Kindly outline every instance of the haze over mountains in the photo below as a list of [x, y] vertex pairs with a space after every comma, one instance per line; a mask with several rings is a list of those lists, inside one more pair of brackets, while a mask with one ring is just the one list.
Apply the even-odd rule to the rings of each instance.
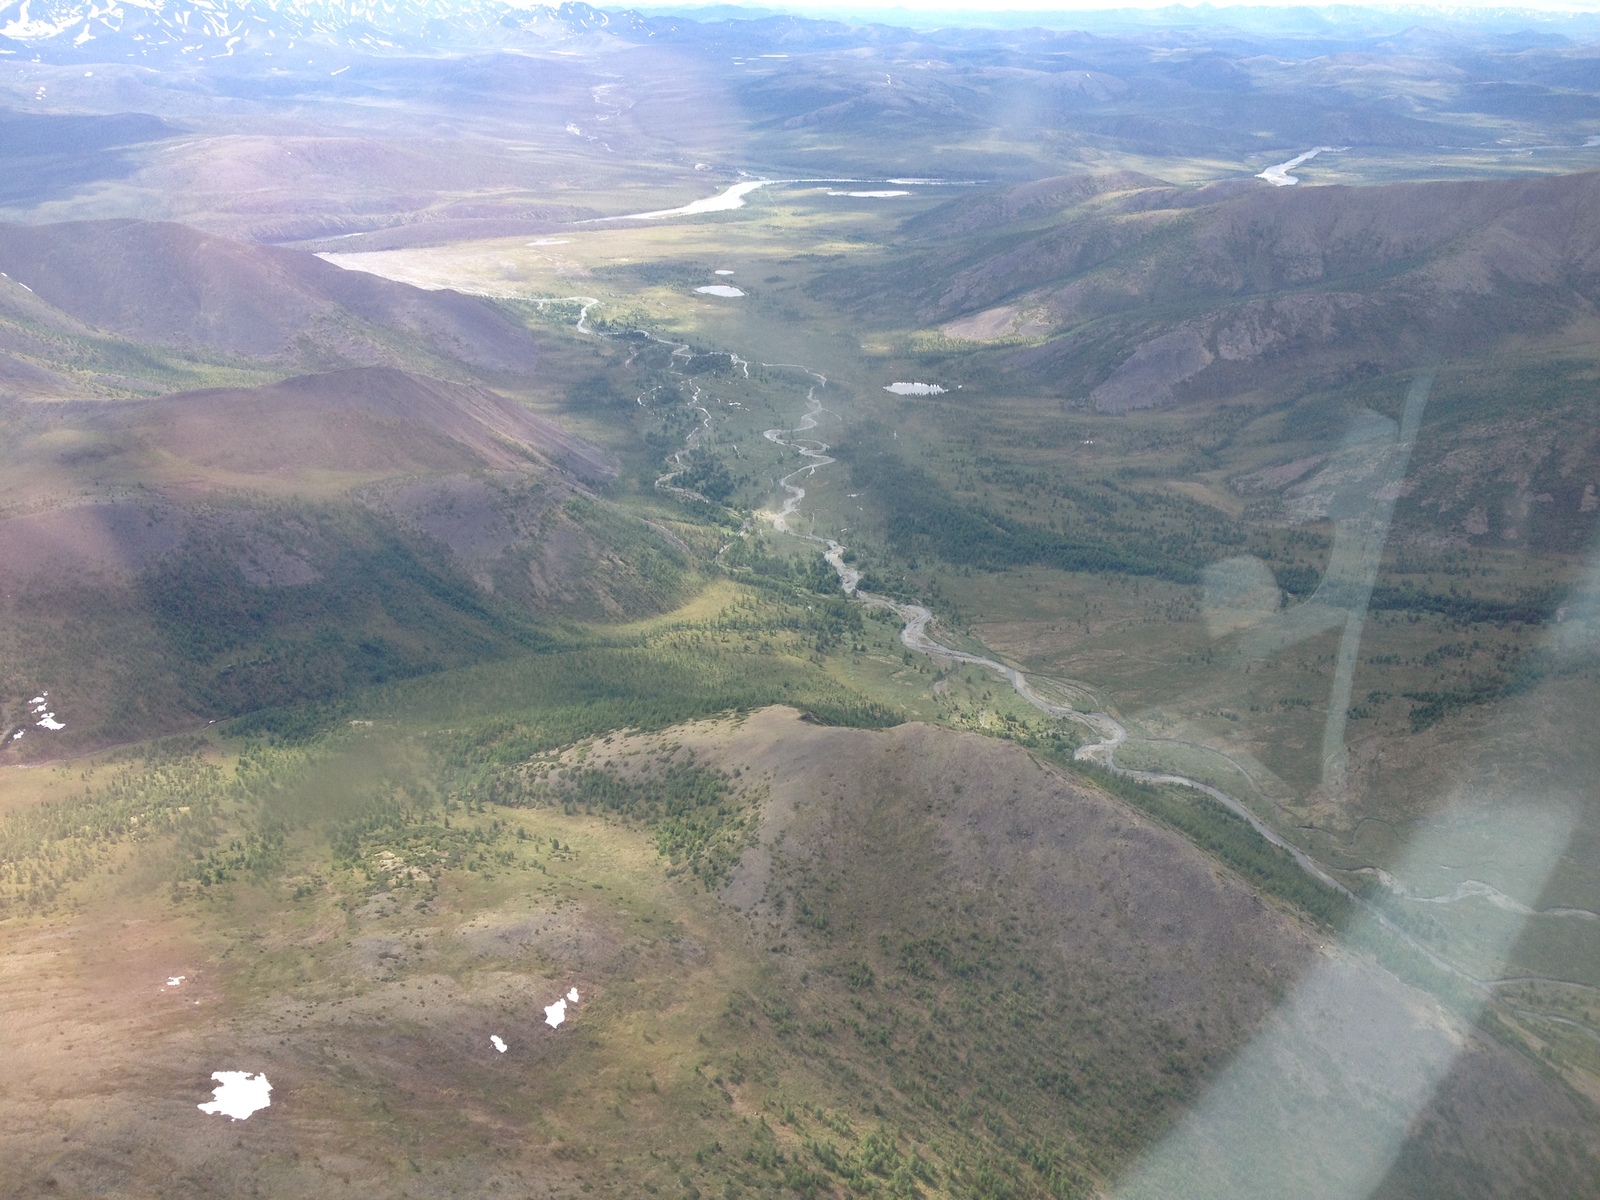
[[[1330, 9], [1116, 12], [970, 22], [502, 4], [11, 0], [0, 5], [0, 1015], [0, 1192], [22, 1196], [505, 1196], [986, 1200], [1592, 1196], [1600, 1167], [1600, 758], [1591, 729], [1600, 700], [1600, 24], [1590, 15]], [[220, 1116], [212, 1087], [248, 1075], [265, 1106]]]
[[[1593, 99], [1597, 65], [1582, 29], [1530, 17], [1521, 34], [1425, 24], [1374, 29], [1360, 22], [1275, 30], [1139, 27], [1117, 31], [912, 29], [783, 18], [711, 22], [564, 8], [393, 6], [383, 11], [288, 5], [197, 10], [166, 4], [109, 11], [15, 3], [5, 11], [13, 108], [0, 133], [27, 182], [16, 203], [57, 202], [34, 215], [167, 217], [271, 242], [423, 225], [434, 238], [537, 230], [550, 222], [623, 210], [615, 184], [685, 188], [694, 165], [777, 174], [889, 174], [1017, 181], [1105, 166], [1118, 155], [1178, 181], [1254, 172], [1312, 146], [1360, 146], [1369, 163], [1351, 181], [1519, 171], [1530, 164], [1591, 165], [1600, 116]], [[630, 160], [627, 182], [613, 171], [619, 154]], [[49, 112], [58, 99], [80, 116]]]

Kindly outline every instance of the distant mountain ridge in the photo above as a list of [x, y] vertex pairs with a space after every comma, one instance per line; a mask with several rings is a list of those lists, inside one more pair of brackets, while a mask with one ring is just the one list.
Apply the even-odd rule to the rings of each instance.
[[506, 44], [531, 36], [538, 41], [597, 32], [625, 32], [650, 36], [651, 28], [636, 12], [609, 13], [582, 3], [518, 6], [495, 0], [324, 0], [312, 4], [302, 0], [218, 0], [214, 3], [185, 0], [146, 0], [138, 4], [101, 6], [76, 0], [18, 0], [0, 7], [0, 47], [9, 41], [61, 56], [105, 53], [104, 43], [113, 43], [143, 58], [174, 52], [206, 58], [293, 49], [290, 43], [358, 47], [370, 53]]

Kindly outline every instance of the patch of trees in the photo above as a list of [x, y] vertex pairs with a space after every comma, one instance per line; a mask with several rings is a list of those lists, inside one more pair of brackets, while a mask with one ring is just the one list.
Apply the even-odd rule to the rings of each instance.
[[1434, 613], [1463, 624], [1517, 622], [1527, 624], [1540, 624], [1553, 618], [1558, 604], [1558, 594], [1553, 591], [1532, 592], [1508, 601], [1476, 597], [1470, 592], [1443, 593], [1422, 591], [1408, 585], [1398, 586], [1380, 585], [1374, 587], [1369, 605], [1374, 610], [1393, 610]]
[[1082, 534], [1065, 534], [957, 500], [928, 472], [879, 447], [841, 447], [836, 453], [848, 462], [855, 487], [870, 493], [883, 510], [887, 541], [896, 552], [911, 559], [934, 556], [953, 564], [998, 570], [1038, 564], [1068, 571], [1151, 576], [1185, 584], [1198, 582], [1200, 565], [1224, 553], [1211, 537], [1199, 536], [1192, 526], [1160, 530], [1154, 523], [1122, 525], [1111, 538], [1101, 521]]
[[1419, 732], [1466, 708], [1503, 701], [1527, 691], [1553, 675], [1568, 675], [1595, 666], [1593, 656], [1558, 664], [1552, 655], [1542, 650], [1534, 650], [1520, 656], [1511, 672], [1474, 677], [1455, 687], [1406, 691], [1403, 697], [1414, 702], [1410, 717], [1413, 732]]
[[1103, 788], [1185, 834], [1188, 838], [1239, 872], [1253, 885], [1300, 908], [1326, 926], [1341, 926], [1352, 912], [1350, 899], [1307, 874], [1288, 852], [1268, 842], [1250, 824], [1200, 791], [1172, 786], [1153, 786], [1112, 773], [1087, 763], [1065, 764]]
[[725, 883], [755, 832], [755, 818], [747, 796], [735, 792], [732, 779], [723, 771], [699, 764], [691, 751], [685, 758], [647, 766], [640, 774], [625, 775], [607, 768], [564, 769], [538, 796], [546, 802], [563, 804], [569, 811], [602, 812], [642, 823], [652, 831], [659, 853], [678, 870], [687, 870], [710, 888]]
[[1321, 573], [1312, 567], [1297, 563], [1275, 565], [1272, 569], [1276, 583], [1282, 591], [1296, 597], [1307, 596], [1314, 592], [1321, 578]]
[[632, 395], [620, 391], [609, 376], [597, 373], [588, 375], [576, 381], [567, 390], [567, 401], [572, 408], [583, 410], [608, 410], [636, 406]]
[[715, 502], [725, 502], [735, 491], [737, 482], [722, 459], [705, 448], [697, 448], [687, 455], [687, 466], [672, 478], [673, 485], [694, 491]]
[[252, 584], [238, 565], [251, 548], [231, 545], [226, 537], [197, 536], [140, 578], [139, 599], [152, 618], [168, 653], [185, 666], [189, 692], [196, 710], [219, 717], [265, 708], [328, 700], [353, 689], [549, 644], [523, 616], [480, 592], [434, 550], [365, 512], [302, 512], [318, 577], [293, 587]]
[[[757, 538], [743, 538], [734, 542], [721, 557], [722, 567], [746, 581], [761, 586], [768, 584], [778, 584], [826, 597], [837, 597], [841, 591], [838, 576], [820, 554], [793, 557], [772, 554], [764, 540]], [[860, 617], [856, 607], [840, 600], [837, 610], [845, 621], [844, 613], [855, 614], [855, 621], [849, 628], [860, 629]]]

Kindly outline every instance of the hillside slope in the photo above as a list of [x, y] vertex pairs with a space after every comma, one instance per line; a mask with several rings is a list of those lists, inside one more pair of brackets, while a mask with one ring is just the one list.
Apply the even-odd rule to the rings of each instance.
[[0, 224], [0, 270], [58, 310], [95, 329], [145, 343], [294, 363], [408, 365], [420, 352], [493, 373], [527, 372], [537, 363], [537, 347], [530, 333], [487, 301], [450, 291], [429, 291], [334, 266], [305, 251], [248, 243], [165, 222], [110, 220], [37, 225]]
[[[1523, 1059], [1479, 1036], [1371, 962], [1324, 948], [1307, 924], [1272, 905], [1177, 834], [1003, 742], [916, 724], [884, 732], [820, 727], [780, 709], [581, 745], [523, 765], [520, 789], [431, 772], [398, 731], [352, 729], [310, 754], [255, 748], [226, 809], [215, 804], [204, 769], [175, 791], [167, 763], [128, 771], [117, 792], [172, 817], [195, 857], [166, 857], [167, 837], [113, 837], [118, 874], [93, 872], [71, 892], [79, 915], [67, 940], [20, 921], [0, 928], [8, 1013], [31, 1049], [0, 1064], [0, 1186], [83, 1195], [116, 1183], [196, 1195], [528, 1194], [1086, 1197], [1104, 1193], [1264, 1023], [1302, 972], [1332, 963], [1351, 986], [1325, 1002], [1332, 1020], [1371, 1018], [1423, 1050], [1459, 1050], [1458, 1076], [1421, 1115], [1409, 1162], [1435, 1195], [1578, 1195], [1592, 1174], [1587, 1108]], [[195, 1112], [211, 1069], [263, 1070], [273, 1083], [272, 1108], [224, 1136]], [[1385, 1063], [1284, 1061], [1286, 1080], [1312, 1069], [1388, 1115], [1405, 1102]], [[737, 835], [753, 819], [755, 836], [720, 889], [693, 831]], [[1475, 1140], [1428, 1158], [1439, 1110], [1468, 1109]], [[1338, 1011], [1359, 995], [1385, 1000], [1382, 1014]], [[56, 987], [48, 995], [28, 981], [48, 961]], [[571, 999], [555, 1028], [544, 1007], [561, 994]], [[56, 1115], [75, 1116], [64, 1144]]]
[[0, 747], [0, 756], [48, 757], [263, 707], [331, 699], [356, 686], [515, 653], [543, 643], [538, 621], [556, 615], [604, 619], [648, 613], [675, 602], [692, 569], [684, 543], [600, 500], [591, 489], [616, 474], [608, 453], [484, 387], [447, 383], [386, 368], [359, 368], [250, 388], [207, 390], [133, 401], [17, 404], [0, 410], [0, 709], [14, 714], [24, 699], [47, 687], [73, 719], [65, 730]]
[[841, 271], [819, 289], [863, 311], [895, 311], [883, 298], [903, 295], [900, 320], [937, 325], [946, 336], [970, 343], [1006, 343], [984, 361], [1103, 411], [1120, 412], [1250, 388], [1286, 376], [1323, 382], [1412, 365], [1420, 359], [1557, 336], [1595, 317], [1600, 300], [1600, 171], [1541, 178], [1363, 187], [1274, 187], [1251, 180], [1189, 188], [1158, 186], [1139, 176], [1070, 177], [954, 202], [907, 225], [921, 249], [877, 275]]

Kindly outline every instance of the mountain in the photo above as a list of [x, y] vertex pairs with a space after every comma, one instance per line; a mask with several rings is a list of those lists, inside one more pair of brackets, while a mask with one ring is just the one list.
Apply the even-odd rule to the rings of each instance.
[[182, 127], [143, 113], [61, 114], [0, 110], [0, 159], [9, 167], [0, 183], [0, 208], [26, 207], [60, 197], [94, 181], [124, 177], [138, 168], [138, 148], [179, 133]]
[[[1347, 12], [1295, 20], [1257, 13], [1236, 27], [1207, 12], [1158, 22], [1136, 12], [1085, 17], [1070, 28], [909, 27], [903, 14], [883, 13], [846, 21], [775, 15], [739, 20], [462, 0], [442, 4], [284, 3], [243, 0], [200, 6], [178, 0], [105, 8], [52, 0], [8, 1], [0, 22], [46, 98], [20, 91], [12, 107], [36, 111], [59, 96], [102, 116], [138, 107], [210, 139], [211, 96], [266, 115], [288, 97], [335, 101], [319, 118], [367, 139], [382, 132], [415, 142], [442, 128], [504, 140], [510, 158], [532, 145], [594, 153], [589, 177], [603, 176], [605, 154], [677, 169], [681, 185], [698, 160], [730, 175], [753, 166], [772, 173], [938, 175], [948, 179], [1022, 181], [1105, 163], [1107, 155], [1184, 159], [1187, 179], [1266, 165], [1315, 145], [1349, 145], [1377, 155], [1384, 177], [1508, 171], [1532, 147], [1544, 161], [1579, 162], [1599, 114], [1592, 26], [1580, 19], [1530, 15], [1523, 36], [1424, 20], [1407, 24]], [[313, 237], [408, 224], [462, 198], [423, 171], [373, 211], [350, 211], [349, 201], [277, 222], [287, 237]], [[191, 81], [180, 91], [150, 86], [149, 68]], [[491, 188], [473, 199], [505, 208], [512, 197]], [[530, 187], [525, 204], [551, 206], [552, 192]], [[127, 215], [189, 215], [149, 205]], [[395, 121], [398, 111], [428, 113], [424, 122]], [[102, 178], [122, 178], [122, 152]], [[146, 154], [148, 169], [169, 165]]]
[[265, 387], [194, 392], [117, 406], [96, 423], [109, 431], [140, 431], [152, 447], [204, 467], [221, 466], [231, 472], [277, 476], [292, 471], [407, 469], [414, 465], [404, 459], [363, 459], [361, 448], [369, 433], [372, 447], [403, 445], [396, 432], [405, 426], [467, 450], [474, 466], [496, 468], [525, 466], [530, 455], [547, 457], [579, 476], [602, 482], [616, 473], [616, 463], [603, 450], [567, 433], [558, 426], [482, 387], [448, 384], [388, 368], [359, 368], [328, 374], [295, 378]]
[[[1587, 1197], [1600, 1177], [1600, 570], [1600, 21], [1502, 13], [1193, 10], [956, 20], [553, 9], [498, 0], [0, 0], [0, 769], [0, 1194], [28, 1196], [540, 1196], [607, 1200], [1227, 1200]], [[266, 1107], [234, 1120], [208, 1100], [247, 1070]]]
[[[132, 401], [26, 403], [0, 406], [5, 484], [0, 489], [0, 645], [6, 676], [54, 677], [56, 702], [76, 714], [60, 744], [85, 747], [180, 727], [201, 715], [220, 717], [508, 654], [542, 644], [541, 617], [641, 615], [673, 601], [690, 565], [682, 543], [662, 529], [618, 513], [592, 491], [615, 477], [612, 455], [482, 386], [451, 384], [383, 367], [299, 377], [256, 388], [213, 389]], [[0, 748], [9, 757], [35, 749], [26, 742]]]
[[934, 324], [951, 339], [1006, 346], [986, 355], [1002, 369], [1102, 411], [1120, 412], [1247, 390], [1270, 379], [1335, 380], [1412, 363], [1417, 357], [1558, 336], [1596, 317], [1600, 298], [1600, 172], [1528, 179], [1398, 184], [1382, 188], [1274, 187], [1254, 181], [1176, 188], [1133, 175], [1070, 177], [960, 200], [907, 223], [918, 250], [869, 278], [843, 270], [817, 290], [881, 314], [884, 275], [904, 300], [903, 319]]
[[537, 363], [537, 346], [529, 332], [488, 301], [450, 291], [429, 291], [334, 266], [305, 251], [248, 243], [165, 222], [114, 220], [40, 225], [0, 225], [0, 272], [78, 323], [139, 342], [279, 362], [311, 364], [337, 362], [406, 364], [422, 354], [494, 373], [526, 373]]
[[196, 4], [175, 0], [160, 0], [130, 9], [87, 7], [72, 0], [22, 0], [8, 7], [10, 19], [0, 30], [0, 36], [63, 54], [103, 53], [108, 43], [146, 58], [154, 55], [159, 60], [200, 52], [193, 61], [251, 53], [270, 53], [278, 38], [316, 45], [350, 46], [376, 52], [455, 45], [483, 46], [529, 34], [548, 37], [587, 33], [645, 33], [649, 28], [633, 13], [612, 14], [578, 2], [552, 6], [518, 6], [490, 0], [407, 0], [394, 4], [350, 2], [312, 3], [301, 0], [271, 5], [253, 0], [228, 0], [215, 4]]

